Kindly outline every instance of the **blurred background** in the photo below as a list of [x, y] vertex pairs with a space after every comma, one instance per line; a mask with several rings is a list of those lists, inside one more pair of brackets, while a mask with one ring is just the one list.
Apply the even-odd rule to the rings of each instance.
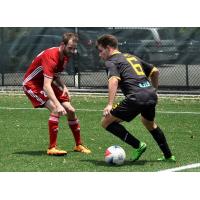
[[73, 57], [63, 73], [62, 76], [68, 87], [82, 91], [104, 91], [107, 87], [107, 76], [102, 61], [99, 60], [98, 53], [95, 47], [95, 41], [100, 35], [109, 33], [117, 36], [119, 43], [119, 50], [127, 53], [131, 53], [158, 67], [160, 71], [160, 80], [159, 93], [169, 93], [200, 94], [200, 28], [194, 27], [153, 27], [94, 27], [0, 27], [0, 86], [2, 90], [9, 89], [16, 89], [21, 90], [23, 76], [29, 65], [37, 54], [47, 48], [55, 46], [59, 46], [64, 32], [76, 32], [79, 36], [78, 53]]

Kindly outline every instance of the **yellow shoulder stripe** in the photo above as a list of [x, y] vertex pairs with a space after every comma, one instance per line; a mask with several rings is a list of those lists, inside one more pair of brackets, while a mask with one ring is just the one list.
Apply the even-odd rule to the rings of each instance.
[[120, 51], [116, 50], [114, 51], [113, 51], [112, 55], [118, 54], [122, 53]]
[[121, 80], [121, 78], [117, 76], [114, 76], [110, 77], [108, 81], [114, 78], [118, 80]]
[[151, 77], [152, 73], [156, 71], [158, 71], [158, 69], [154, 66], [150, 73], [148, 77]]

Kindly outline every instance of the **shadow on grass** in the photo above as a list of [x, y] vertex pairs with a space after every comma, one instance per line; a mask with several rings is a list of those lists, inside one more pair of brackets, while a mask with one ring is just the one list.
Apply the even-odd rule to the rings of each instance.
[[[37, 156], [42, 156], [47, 155], [46, 151], [21, 151], [17, 152], [12, 153], [14, 154], [22, 155]], [[67, 151], [67, 155], [73, 153], [77, 153], [78, 152], [71, 151]], [[66, 155], [55, 155], [52, 157], [56, 156], [54, 157], [59, 157], [66, 156]]]
[[12, 154], [25, 155], [36, 156], [40, 156], [47, 155], [46, 152], [47, 151], [18, 151], [20, 152], [15, 152]]
[[[127, 166], [131, 166], [135, 165], [136, 166], [140, 166], [144, 165], [148, 162], [150, 161], [144, 160], [139, 160], [135, 162], [134, 162], [130, 160], [126, 160], [123, 165], [116, 166], [118, 167]], [[93, 164], [93, 165], [100, 166], [108, 166], [107, 162], [106, 164], [105, 161], [101, 160], [102, 161], [98, 160], [93, 160], [89, 159], [87, 160], [81, 160], [81, 162], [89, 162]], [[112, 166], [111, 164], [110, 166]]]

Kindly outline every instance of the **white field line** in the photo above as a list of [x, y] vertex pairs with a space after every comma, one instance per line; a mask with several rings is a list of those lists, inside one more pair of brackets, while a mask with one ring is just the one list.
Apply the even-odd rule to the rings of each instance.
[[[175, 111], [157, 111], [157, 113], [166, 114], [189, 114], [200, 115], [200, 112], [196, 112], [178, 111], [179, 112]], [[15, 107], [0, 107], [0, 110], [47, 110], [44, 108], [36, 108], [38, 109], [32, 108], [27, 108], [17, 107], [19, 108]], [[90, 109], [75, 109], [79, 111], [95, 112], [101, 112], [104, 110]]]
[[196, 112], [182, 111], [156, 111], [157, 113], [168, 114], [192, 114], [199, 115], [200, 113], [200, 112]]
[[196, 164], [191, 164], [179, 167], [168, 169], [157, 171], [160, 172], [176, 172], [185, 170], [190, 169], [196, 168], [200, 167], [200, 163], [194, 163]]
[[[158, 94], [159, 98], [164, 99], [169, 99], [167, 98], [186, 100], [192, 100], [190, 99], [196, 100], [200, 100], [200, 95], [198, 94], [193, 95], [191, 94]], [[72, 90], [71, 95], [72, 96], [84, 96], [88, 97], [89, 96], [90, 98], [94, 98], [101, 97], [99, 98], [106, 97], [107, 99], [107, 93], [101, 93], [95, 92], [97, 93], [83, 92], [73, 92]], [[21, 92], [15, 91], [0, 91], [0, 95], [11, 96], [25, 96], [25, 95], [22, 90]], [[119, 93], [118, 96], [119, 97], [123, 97], [123, 94]]]

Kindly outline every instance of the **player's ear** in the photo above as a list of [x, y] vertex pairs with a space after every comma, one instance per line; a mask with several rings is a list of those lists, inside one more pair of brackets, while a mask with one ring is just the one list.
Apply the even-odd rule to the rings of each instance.
[[108, 45], [107, 44], [106, 49], [111, 50], [112, 47]]
[[106, 47], [107, 52], [111, 53], [111, 48], [108, 44]]
[[98, 51], [98, 42], [96, 40], [95, 45], [95, 47]]

